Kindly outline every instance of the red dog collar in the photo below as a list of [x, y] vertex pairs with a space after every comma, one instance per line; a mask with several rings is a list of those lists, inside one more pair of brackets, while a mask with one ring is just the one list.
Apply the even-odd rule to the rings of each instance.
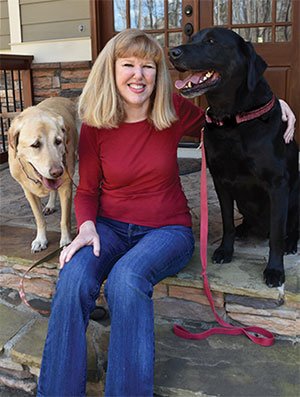
[[[257, 118], [266, 113], [270, 111], [273, 107], [275, 103], [276, 98], [274, 94], [271, 100], [263, 106], [260, 108], [256, 109], [252, 111], [240, 113], [235, 116], [235, 120], [237, 124], [251, 120]], [[205, 115], [206, 122], [210, 124], [213, 123], [219, 126], [223, 126], [225, 121], [221, 121], [213, 119], [208, 115], [208, 112], [210, 108], [209, 106], [206, 110]]]

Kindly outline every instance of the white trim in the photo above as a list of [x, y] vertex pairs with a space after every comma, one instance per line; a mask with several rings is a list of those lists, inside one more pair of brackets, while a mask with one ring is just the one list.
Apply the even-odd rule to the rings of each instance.
[[76, 38], [74, 39], [48, 40], [43, 41], [27, 42], [22, 43], [18, 42], [14, 42], [10, 43], [11, 53], [16, 54], [29, 55], [33, 55], [34, 57], [33, 63], [69, 62], [88, 61], [92, 60], [91, 47], [91, 38]]
[[9, 18], [10, 34], [10, 38], [11, 42], [17, 43], [21, 43], [22, 39], [21, 30], [21, 26], [20, 11], [19, 0], [8, 0], [8, 12]]
[[200, 146], [197, 148], [185, 148], [179, 147], [177, 150], [177, 157], [180, 158], [187, 158], [200, 159], [201, 157], [201, 153]]

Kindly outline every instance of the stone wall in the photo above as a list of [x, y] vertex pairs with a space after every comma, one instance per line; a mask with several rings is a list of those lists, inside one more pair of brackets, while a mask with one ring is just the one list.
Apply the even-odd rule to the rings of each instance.
[[[263, 287], [255, 291], [247, 288], [242, 289], [237, 286], [230, 286], [218, 281], [218, 271], [210, 274], [212, 294], [217, 312], [224, 319], [230, 322], [234, 321], [244, 325], [263, 327], [276, 334], [294, 339], [299, 338], [300, 326], [300, 314], [299, 293], [292, 293], [287, 290], [284, 297], [275, 289], [268, 289]], [[194, 277], [194, 270], [199, 267], [199, 258], [196, 252], [188, 270], [166, 279], [155, 286], [154, 293], [155, 306], [160, 315], [166, 318], [199, 319], [204, 322], [209, 323], [215, 321], [203, 288], [202, 278]], [[55, 289], [55, 285], [58, 275], [57, 265], [54, 260], [50, 263], [46, 263], [34, 269], [26, 276], [25, 289], [28, 301], [35, 307], [44, 310], [48, 310]], [[12, 304], [15, 292], [18, 288], [21, 277], [33, 262], [18, 258], [12, 258], [0, 255], [0, 298]], [[106, 306], [102, 288], [97, 304]], [[237, 274], [242, 271], [237, 265], [233, 264], [233, 272]], [[211, 264], [210, 267], [218, 267]], [[18, 298], [18, 304], [22, 303]]]
[[47, 98], [54, 96], [60, 96], [72, 98], [78, 97], [81, 93], [91, 69], [92, 64], [89, 60], [85, 62], [75, 62], [53, 63], [48, 63], [32, 64], [32, 72], [33, 88], [34, 104], [37, 104]]

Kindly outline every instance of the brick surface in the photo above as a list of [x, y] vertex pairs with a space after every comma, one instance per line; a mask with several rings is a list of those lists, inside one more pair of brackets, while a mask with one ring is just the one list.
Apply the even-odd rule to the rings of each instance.
[[33, 70], [33, 83], [34, 83], [36, 78], [46, 77], [50, 77], [54, 76], [57, 72], [56, 73], [56, 69], [41, 69], [43, 70], [38, 69], [37, 70]]
[[61, 64], [61, 68], [64, 69], [82, 69], [86, 68], [90, 69], [91, 67], [91, 62], [89, 61], [84, 61], [82, 62], [62, 62]]
[[34, 104], [38, 104], [43, 100], [49, 97], [56, 96], [75, 97], [80, 95], [91, 69], [91, 62], [72, 62], [70, 63], [54, 63], [34, 64], [33, 71], [33, 86]]
[[32, 63], [31, 67], [33, 70], [40, 69], [60, 69], [61, 65], [60, 63]]
[[74, 82], [70, 83], [62, 83], [61, 86], [62, 90], [71, 89], [82, 89], [84, 86], [85, 82]]
[[73, 80], [71, 79], [87, 79], [90, 73], [90, 69], [80, 69], [76, 70], [62, 70], [61, 73], [61, 78]]
[[34, 90], [37, 89], [48, 89], [52, 88], [52, 78], [50, 77], [39, 77], [34, 80]]

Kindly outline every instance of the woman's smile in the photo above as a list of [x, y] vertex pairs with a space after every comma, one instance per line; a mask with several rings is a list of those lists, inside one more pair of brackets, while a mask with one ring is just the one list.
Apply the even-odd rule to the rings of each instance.
[[128, 84], [128, 85], [131, 89], [132, 91], [136, 93], [140, 93], [143, 92], [146, 86], [142, 84], [138, 84], [132, 83], [133, 84]]

